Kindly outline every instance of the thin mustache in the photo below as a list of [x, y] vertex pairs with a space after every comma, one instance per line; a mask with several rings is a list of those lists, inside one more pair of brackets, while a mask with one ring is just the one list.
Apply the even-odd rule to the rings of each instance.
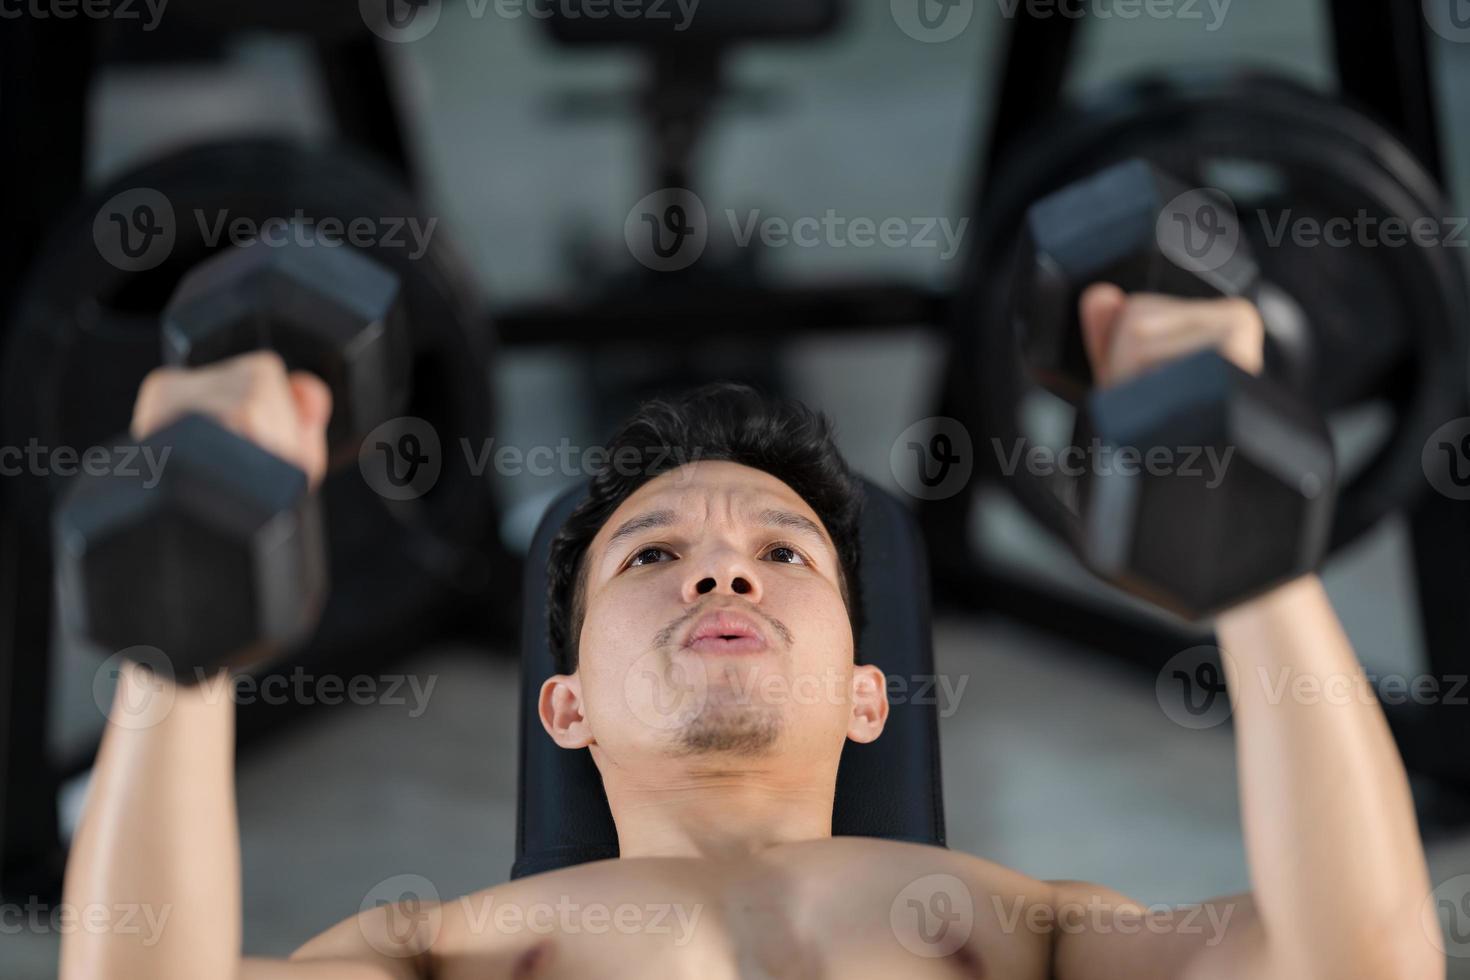
[[[655, 647], [661, 648], [674, 644], [677, 634], [691, 621], [703, 615], [708, 609], [696, 608], [667, 625], [656, 634], [654, 642]], [[748, 612], [754, 616], [763, 619], [779, 637], [786, 646], [790, 646], [793, 638], [790, 630], [780, 620], [750, 606]]]

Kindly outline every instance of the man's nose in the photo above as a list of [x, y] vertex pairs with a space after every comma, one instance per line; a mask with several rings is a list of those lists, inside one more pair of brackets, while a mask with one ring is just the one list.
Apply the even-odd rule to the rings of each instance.
[[[749, 596], [755, 587], [751, 582], [742, 576], [732, 576], [728, 581], [728, 588], [724, 590], [733, 594]], [[720, 591], [723, 582], [715, 576], [708, 576], [698, 581], [695, 585], [695, 596], [701, 596]]]
[[692, 570], [684, 588], [686, 602], [692, 602], [712, 594], [739, 595], [752, 602], [759, 601], [761, 592], [760, 578], [752, 562], [743, 557], [727, 552], [721, 556], [712, 558], [708, 563]]

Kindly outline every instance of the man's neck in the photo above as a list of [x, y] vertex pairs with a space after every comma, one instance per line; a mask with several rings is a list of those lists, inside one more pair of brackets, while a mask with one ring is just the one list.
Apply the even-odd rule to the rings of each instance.
[[765, 770], [671, 766], [654, 780], [636, 781], [605, 775], [604, 782], [619, 835], [621, 857], [675, 857], [738, 858], [752, 856], [778, 844], [830, 837], [836, 772], [825, 778], [778, 777]]

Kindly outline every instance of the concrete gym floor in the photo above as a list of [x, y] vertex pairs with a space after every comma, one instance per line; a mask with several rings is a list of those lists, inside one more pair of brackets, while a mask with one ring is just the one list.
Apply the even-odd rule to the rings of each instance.
[[[937, 669], [964, 690], [941, 727], [949, 843], [1039, 877], [1094, 879], [1150, 902], [1191, 901], [1247, 887], [1229, 728], [1190, 731], [1169, 721], [1155, 699], [1152, 676], [994, 616], [948, 612], [935, 619]], [[447, 897], [504, 881], [513, 855], [516, 726], [514, 637], [486, 637], [484, 646], [408, 650], [400, 669], [435, 685], [422, 715], [398, 704], [332, 709], [244, 762], [237, 778], [244, 863], [245, 951], [279, 956], [355, 910], [375, 884], [400, 873], [424, 875]], [[414, 106], [408, 117], [438, 209], [500, 303], [574, 286], [560, 247], [573, 234], [613, 258], [622, 255], [621, 222], [642, 189], [640, 144], [626, 119], [566, 120], [552, 110], [560, 94], [627, 89], [638, 76], [623, 57], [558, 57], [528, 18], [511, 20], [451, 2], [429, 37], [393, 49], [394, 64]], [[896, 30], [885, 2], [856, 6], [842, 36], [812, 47], [760, 49], [734, 59], [735, 77], [774, 94], [774, 110], [721, 117], [709, 137], [706, 204], [794, 217], [826, 210], [871, 217], [956, 215], [965, 206], [973, 148], [1003, 23], [995, 4], [977, 4], [970, 28], [947, 44], [922, 44]], [[244, 44], [229, 72], [195, 69], [107, 76], [99, 88], [93, 123], [97, 177], [113, 173], [167, 144], [199, 133], [269, 128], [310, 136], [322, 134], [322, 100], [304, 73], [301, 47], [265, 39]], [[887, 452], [898, 432], [931, 412], [940, 351], [916, 334], [798, 340], [781, 357], [794, 391], [837, 418], [845, 453], [863, 473], [892, 487]], [[1088, 37], [1074, 84], [1082, 89], [1140, 67], [1244, 60], [1331, 85], [1326, 30], [1313, 0], [1235, 0], [1216, 31], [1197, 21], [1102, 20]], [[1364, 662], [1377, 671], [1412, 672], [1422, 660], [1401, 528], [1392, 522], [1328, 568], [1329, 589]], [[504, 356], [495, 375], [505, 441], [521, 445], [595, 439], [580, 368], [551, 352]], [[954, 272], [930, 250], [816, 249], [770, 254], [772, 272], [789, 281], [884, 272], [946, 280]], [[985, 501], [978, 527], [987, 544], [1022, 568], [1075, 580], [1056, 550], [1001, 501]], [[54, 699], [59, 723], [50, 740], [60, 751], [84, 742], [101, 724], [89, 687], [95, 665], [66, 652]], [[57, 935], [25, 932], [0, 938], [0, 977], [16, 980], [54, 976]], [[528, 480], [505, 485], [509, 536], [522, 539], [557, 482]], [[1434, 881], [1470, 871], [1470, 829], [1429, 843]], [[1448, 137], [1459, 200], [1470, 199], [1469, 122], [1456, 99]], [[1470, 49], [1441, 43], [1441, 92], [1464, 92], [1470, 79]], [[85, 781], [68, 788], [66, 811], [74, 819]], [[1451, 960], [1451, 977], [1470, 977], [1470, 959]]]

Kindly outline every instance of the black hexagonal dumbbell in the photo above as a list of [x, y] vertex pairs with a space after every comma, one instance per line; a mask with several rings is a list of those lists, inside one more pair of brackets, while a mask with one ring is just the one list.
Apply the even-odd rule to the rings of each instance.
[[[152, 434], [143, 445], [162, 466], [155, 484], [142, 474], [113, 473], [78, 477], [55, 514], [57, 585], [62, 621], [70, 631], [109, 651], [129, 650], [134, 660], [167, 662], [180, 682], [190, 683], [298, 640], [314, 626], [328, 584], [320, 508], [303, 472], [205, 417], [191, 414]], [[162, 318], [166, 362], [195, 365], [266, 347], [280, 352], [289, 367], [317, 372], [331, 387], [335, 406], [328, 434], [335, 462], [354, 454], [356, 439], [395, 413], [405, 394], [406, 352], [400, 282], [394, 273], [360, 253], [306, 241], [276, 248], [257, 243], [227, 251], [197, 266], [180, 282]]]
[[1093, 390], [1077, 312], [1081, 293], [1091, 282], [1110, 281], [1125, 289], [1185, 297], [1256, 296], [1261, 287], [1258, 270], [1230, 210], [1206, 191], [1186, 188], [1141, 160], [1130, 160], [1066, 187], [1030, 207], [1015, 306], [1028, 366], [1044, 385], [1079, 404], [1073, 442], [1084, 460], [1076, 485], [1076, 547], [1085, 563], [1115, 583], [1189, 618], [1206, 615], [1317, 567], [1327, 546], [1335, 484], [1335, 458], [1325, 422], [1306, 401], [1280, 384], [1244, 371], [1211, 349], [1185, 356], [1114, 387]]

